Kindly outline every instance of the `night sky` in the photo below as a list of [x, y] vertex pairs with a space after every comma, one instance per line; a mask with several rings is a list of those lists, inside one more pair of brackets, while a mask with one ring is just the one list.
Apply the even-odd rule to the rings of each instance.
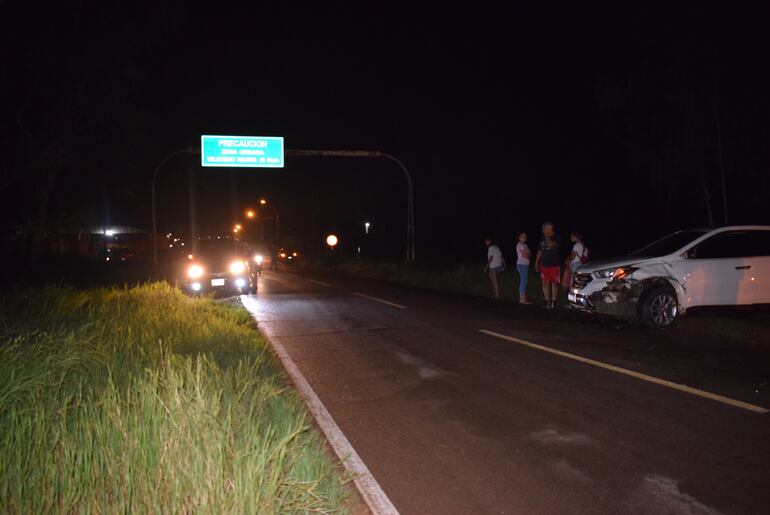
[[[44, 6], [0, 0], [1, 63], [0, 90], [2, 218], [6, 226], [42, 223], [48, 228], [114, 224], [150, 227], [150, 179], [157, 163], [170, 152], [199, 144], [200, 134], [283, 135], [287, 148], [380, 150], [400, 157], [414, 176], [418, 259], [452, 261], [484, 256], [483, 237], [491, 234], [510, 255], [516, 230], [538, 233], [541, 222], [551, 219], [563, 235], [581, 228], [594, 255], [618, 254], [675, 229], [724, 223], [721, 173], [724, 169], [729, 223], [770, 223], [770, 56], [769, 9], [764, 2], [639, 3], [632, 7], [524, 3], [503, 8], [478, 3], [432, 8], [368, 2], [314, 3], [312, 8], [283, 8], [272, 5], [172, 2], [64, 2]], [[194, 169], [201, 234], [227, 232], [233, 222], [233, 200], [240, 210], [264, 195], [279, 209], [286, 234], [299, 248], [316, 249], [325, 231], [337, 231], [346, 243], [360, 240], [364, 221], [371, 221], [377, 257], [401, 257], [405, 237], [406, 191], [401, 170], [386, 160], [288, 158], [285, 170], [200, 169], [196, 155]], [[178, 157], [162, 169], [159, 182], [160, 231], [185, 232], [188, 222], [186, 157]]]

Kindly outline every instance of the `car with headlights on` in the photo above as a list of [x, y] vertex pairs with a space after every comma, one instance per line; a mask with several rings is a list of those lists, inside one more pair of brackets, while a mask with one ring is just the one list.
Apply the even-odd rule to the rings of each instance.
[[250, 262], [248, 250], [240, 242], [223, 238], [214, 240], [201, 240], [195, 252], [189, 256], [186, 264], [184, 288], [188, 293], [197, 294], [205, 292], [223, 292], [235, 294], [250, 293], [256, 293], [257, 287], [257, 276], [256, 267]]
[[569, 306], [580, 310], [603, 315], [639, 318], [651, 326], [662, 328], [669, 327], [682, 315], [694, 308], [709, 306], [740, 306], [770, 304], [770, 226], [750, 225], [678, 231], [620, 259], [592, 262], [578, 268], [568, 293]]

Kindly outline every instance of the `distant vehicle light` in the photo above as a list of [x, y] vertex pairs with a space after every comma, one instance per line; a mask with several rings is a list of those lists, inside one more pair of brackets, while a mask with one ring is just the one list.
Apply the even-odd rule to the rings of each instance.
[[284, 258], [286, 258], [287, 254], [286, 256], [286, 253], [283, 253], [283, 252], [279, 254], [279, 257]]
[[195, 279], [201, 277], [203, 274], [203, 269], [200, 265], [194, 264], [189, 267], [188, 271], [188, 275], [191, 279]]
[[110, 256], [106, 257], [106, 261], [109, 262], [110, 261], [110, 257], [108, 257]]
[[201, 289], [201, 284], [197, 282], [191, 284], [191, 286], [194, 291], [200, 291]]
[[255, 263], [260, 264], [262, 264], [264, 259], [263, 256], [258, 254], [259, 255], [256, 255], [254, 259]]
[[293, 259], [293, 256], [288, 256], [289, 261], [290, 260]]
[[237, 278], [235, 282], [236, 287], [241, 288], [243, 288], [244, 287], [246, 283], [245, 279], [241, 278]]
[[193, 254], [188, 254], [187, 256], [188, 260], [192, 260], [193, 258]]
[[232, 274], [238, 274], [242, 273], [245, 269], [245, 265], [244, 262], [240, 261], [235, 261], [230, 264], [230, 265], [229, 269]]
[[296, 251], [292, 253], [293, 258], [294, 257], [297, 257], [298, 255], [298, 254]]
[[338, 239], [336, 235], [332, 234], [331, 234], [326, 238], [326, 242], [328, 246], [333, 248], [333, 247], [337, 245], [339, 240]]
[[116, 233], [117, 232], [113, 229], [108, 229], [104, 231], [104, 235], [107, 236], [114, 236]]

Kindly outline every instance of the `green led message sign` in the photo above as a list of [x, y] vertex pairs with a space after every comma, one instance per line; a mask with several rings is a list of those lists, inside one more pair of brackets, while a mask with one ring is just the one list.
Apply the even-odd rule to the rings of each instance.
[[283, 137], [224, 136], [212, 135], [201, 135], [201, 166], [206, 167], [247, 167], [280, 168], [284, 167], [284, 146]]

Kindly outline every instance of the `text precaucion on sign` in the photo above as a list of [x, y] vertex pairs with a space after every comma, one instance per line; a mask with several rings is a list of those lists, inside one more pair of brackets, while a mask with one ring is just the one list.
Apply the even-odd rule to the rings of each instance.
[[201, 139], [201, 166], [250, 167], [284, 167], [283, 137], [252, 137], [230, 136], [213, 136], [203, 135]]

